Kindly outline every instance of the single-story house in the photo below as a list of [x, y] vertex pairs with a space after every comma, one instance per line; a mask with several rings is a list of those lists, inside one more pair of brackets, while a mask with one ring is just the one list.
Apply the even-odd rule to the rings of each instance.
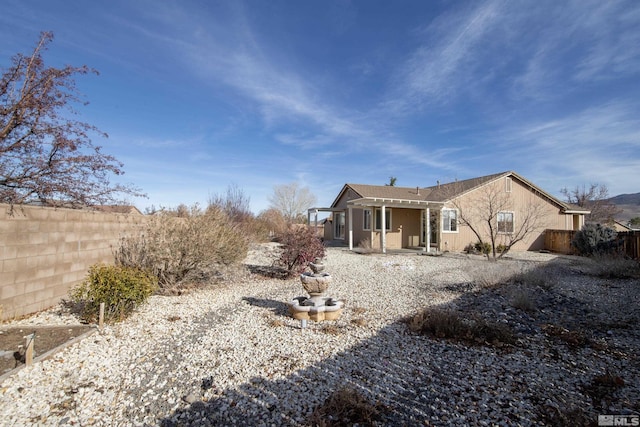
[[427, 187], [404, 187], [355, 184], [345, 184], [329, 208], [309, 208], [309, 223], [313, 225], [313, 216], [317, 217], [318, 212], [331, 212], [331, 221], [325, 221], [325, 239], [343, 241], [352, 250], [355, 245], [369, 246], [385, 253], [387, 249], [422, 248], [427, 251], [463, 251], [465, 247], [478, 241], [477, 232], [483, 237], [483, 241], [490, 241], [490, 232], [496, 237], [496, 243], [513, 243], [511, 250], [539, 250], [544, 248], [544, 229], [577, 230], [582, 228], [588, 210], [559, 200], [516, 173], [509, 171], [491, 175]]

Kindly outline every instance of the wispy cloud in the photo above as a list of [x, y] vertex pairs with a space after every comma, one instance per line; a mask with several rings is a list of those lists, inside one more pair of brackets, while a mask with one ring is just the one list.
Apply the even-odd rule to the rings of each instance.
[[[526, 123], [503, 131], [497, 139], [503, 142], [499, 146], [513, 164], [517, 164], [536, 173], [548, 173], [578, 182], [573, 183], [593, 182], [606, 183], [617, 192], [637, 192], [637, 182], [630, 182], [627, 177], [636, 176], [640, 170], [640, 159], [637, 154], [640, 150], [640, 120], [635, 113], [639, 106], [625, 101], [605, 104], [598, 107], [592, 107], [578, 113], [548, 121]], [[543, 181], [544, 177], [535, 177], [531, 177]]]

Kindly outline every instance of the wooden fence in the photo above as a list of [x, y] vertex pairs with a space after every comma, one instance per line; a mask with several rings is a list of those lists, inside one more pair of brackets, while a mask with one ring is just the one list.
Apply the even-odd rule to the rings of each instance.
[[623, 250], [627, 257], [634, 259], [640, 259], [640, 231], [630, 231], [626, 232], [617, 232], [618, 239], [623, 239]]
[[571, 230], [557, 230], [547, 229], [545, 232], [545, 250], [556, 253], [569, 254], [573, 254], [574, 252], [571, 242], [576, 232], [577, 231]]
[[[545, 232], [545, 249], [552, 252], [566, 254], [573, 254], [574, 250], [571, 245], [572, 239], [577, 231], [571, 230], [555, 230], [547, 229]], [[634, 259], [640, 259], [640, 231], [630, 231], [626, 232], [617, 232], [617, 238], [622, 252], [628, 257]]]

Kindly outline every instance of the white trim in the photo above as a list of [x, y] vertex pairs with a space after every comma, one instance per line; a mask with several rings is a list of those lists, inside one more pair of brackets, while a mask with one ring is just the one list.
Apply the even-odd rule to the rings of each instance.
[[[454, 208], [443, 208], [441, 211], [440, 227], [442, 231], [442, 233], [449, 233], [453, 234], [455, 233], [459, 233], [459, 225], [460, 225], [458, 221], [459, 213], [458, 209]], [[446, 211], [454, 211], [456, 214], [455, 222], [456, 228], [454, 231], [444, 229], [444, 219], [445, 217], [444, 212]], [[450, 229], [450, 225], [449, 223], [449, 227]]]
[[[365, 231], [370, 231], [373, 219], [373, 215], [372, 210], [371, 208], [363, 208], [362, 210], [363, 214], [362, 223], [362, 230]], [[366, 227], [367, 223], [366, 218], [366, 213], [370, 214], [369, 215], [369, 227]], [[351, 208], [352, 207], [348, 208], [351, 209]]]
[[[496, 216], [497, 223], [496, 224], [498, 234], [513, 234], [515, 231], [515, 212], [513, 211], [499, 211]], [[512, 219], [511, 223], [512, 227], [512, 231], [500, 231], [500, 225], [499, 227], [500, 222], [499, 218], [501, 214], [511, 214]]]
[[[392, 209], [388, 207], [383, 207], [375, 207], [373, 211], [374, 212], [373, 217], [373, 231], [382, 231], [382, 228], [386, 231], [392, 231]], [[385, 227], [378, 228], [377, 225], [377, 219], [378, 215], [377, 214], [379, 210], [381, 213], [381, 226], [384, 221]], [[387, 209], [389, 211], [388, 216], [389, 228], [386, 227], [386, 221]], [[384, 213], [381, 209], [384, 208]]]

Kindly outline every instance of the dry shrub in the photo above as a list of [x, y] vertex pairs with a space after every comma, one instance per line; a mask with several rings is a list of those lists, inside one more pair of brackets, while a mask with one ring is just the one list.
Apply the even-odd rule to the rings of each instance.
[[290, 276], [296, 273], [301, 273], [307, 268], [308, 264], [312, 262], [317, 258], [323, 258], [325, 255], [325, 248], [321, 240], [317, 235], [314, 229], [303, 225], [293, 225], [282, 237], [282, 252], [280, 257], [276, 262], [277, 265], [283, 268], [287, 273]]
[[309, 425], [316, 427], [331, 427], [360, 425], [365, 426], [375, 425], [381, 416], [383, 407], [380, 403], [373, 404], [366, 399], [359, 391], [352, 387], [344, 387], [335, 391], [325, 400], [323, 404], [315, 408], [309, 420]]
[[357, 326], [362, 327], [366, 326], [367, 324], [367, 320], [363, 318], [355, 318], [351, 320], [351, 323]]
[[559, 339], [564, 342], [571, 347], [584, 347], [590, 342], [582, 331], [574, 330], [569, 330], [560, 326], [551, 324], [547, 324], [542, 326], [541, 330], [549, 336], [555, 337]]
[[412, 331], [443, 339], [450, 339], [478, 344], [489, 344], [499, 346], [506, 344], [515, 344], [515, 339], [514, 334], [508, 326], [500, 323], [487, 321], [482, 318], [477, 316], [465, 319], [461, 318], [459, 314], [451, 310], [433, 309], [429, 308], [423, 310], [412, 317], [408, 321], [409, 327]]
[[593, 256], [590, 271], [593, 275], [604, 278], [615, 279], [640, 278], [640, 262], [629, 259], [621, 255], [609, 254], [599, 254]]
[[606, 372], [605, 374], [596, 376], [591, 380], [589, 384], [582, 386], [585, 393], [591, 397], [594, 407], [600, 409], [605, 409], [609, 407], [613, 401], [615, 392], [620, 388], [624, 387], [625, 383], [622, 377]]
[[574, 406], [566, 407], [564, 405], [554, 405], [548, 404], [538, 408], [539, 417], [544, 424], [548, 426], [565, 427], [569, 427], [590, 426], [594, 425], [593, 418], [586, 413], [583, 409]]
[[370, 239], [362, 239], [357, 245], [357, 252], [361, 254], [369, 254], [379, 252], [381, 252], [373, 247]]
[[517, 289], [512, 292], [510, 303], [512, 307], [525, 311], [532, 312], [536, 310], [536, 303], [534, 297], [530, 291], [526, 289]]
[[341, 327], [335, 324], [324, 324], [320, 329], [322, 333], [333, 335], [338, 335], [342, 333], [343, 332]]
[[560, 275], [559, 267], [547, 265], [543, 266], [524, 270], [514, 275], [512, 278], [513, 283], [528, 287], [537, 287], [545, 290], [549, 290], [553, 287], [554, 279]]
[[487, 262], [477, 264], [468, 270], [471, 282], [483, 288], [494, 288], [507, 283], [518, 273], [517, 266], [514, 264], [506, 262]]
[[280, 319], [275, 318], [271, 318], [268, 323], [270, 327], [281, 327], [285, 325], [284, 321]]
[[152, 272], [158, 279], [161, 293], [170, 293], [177, 288], [183, 288], [195, 283], [205, 283], [211, 278], [218, 268], [240, 262], [246, 256], [249, 242], [239, 226], [230, 220], [226, 213], [214, 207], [201, 212], [197, 205], [187, 212], [177, 216], [168, 212], [161, 212], [149, 218], [140, 234], [122, 239], [120, 245], [115, 254], [116, 262], [120, 265], [141, 268]]
[[357, 315], [361, 315], [365, 313], [367, 310], [366, 308], [358, 306], [352, 308], [353, 313]]
[[457, 313], [449, 310], [433, 309], [424, 309], [409, 319], [409, 327], [412, 331], [433, 336], [437, 338], [460, 338], [465, 336], [468, 331], [468, 326], [462, 320]]

